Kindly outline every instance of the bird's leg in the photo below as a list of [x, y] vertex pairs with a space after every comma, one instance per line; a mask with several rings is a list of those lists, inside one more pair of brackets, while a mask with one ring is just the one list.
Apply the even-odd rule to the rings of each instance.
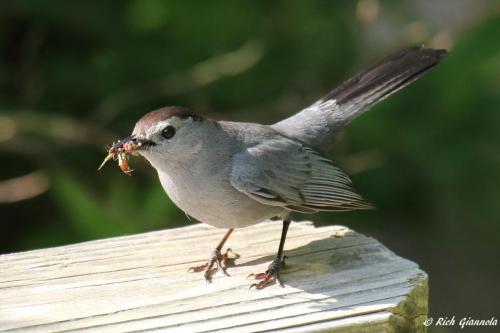
[[207, 282], [211, 282], [212, 278], [212, 274], [214, 270], [214, 265], [216, 265], [216, 270], [221, 270], [225, 275], [230, 276], [227, 272], [225, 263], [228, 259], [228, 253], [233, 251], [229, 247], [225, 253], [220, 253], [225, 243], [233, 231], [233, 229], [229, 229], [224, 236], [217, 246], [213, 251], [209, 259], [205, 264], [197, 266], [191, 267], [188, 271], [194, 272], [198, 272], [205, 271], [204, 275]]
[[280, 268], [285, 265], [284, 261], [285, 257], [283, 255], [284, 246], [288, 229], [291, 221], [289, 218], [283, 219], [283, 225], [281, 237], [278, 252], [275, 259], [271, 263], [268, 268], [264, 273], [250, 274], [252, 276], [256, 279], [261, 280], [260, 282], [252, 284], [250, 288], [254, 287], [257, 289], [261, 289], [277, 281], [282, 287], [284, 286], [280, 278]]

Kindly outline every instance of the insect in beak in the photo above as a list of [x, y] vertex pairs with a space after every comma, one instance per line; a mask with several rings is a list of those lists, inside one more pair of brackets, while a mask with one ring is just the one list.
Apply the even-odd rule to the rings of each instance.
[[111, 159], [118, 161], [118, 165], [123, 172], [127, 175], [131, 176], [133, 169], [131, 169], [128, 163], [129, 156], [132, 154], [135, 155], [138, 148], [142, 146], [141, 142], [137, 141], [134, 136], [130, 136], [130, 137], [114, 142], [112, 146], [107, 151], [108, 155], [106, 156], [104, 160], [101, 164], [98, 169], [99, 170]]

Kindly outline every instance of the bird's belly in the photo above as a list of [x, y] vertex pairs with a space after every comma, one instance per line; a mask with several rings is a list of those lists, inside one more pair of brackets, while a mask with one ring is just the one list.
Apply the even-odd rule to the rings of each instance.
[[210, 179], [198, 182], [196, 179], [180, 179], [160, 174], [160, 181], [165, 191], [174, 203], [187, 214], [206, 224], [221, 228], [239, 228], [255, 224], [275, 216], [281, 215], [284, 208], [261, 204], [235, 189], [228, 183], [215, 183], [210, 181]]

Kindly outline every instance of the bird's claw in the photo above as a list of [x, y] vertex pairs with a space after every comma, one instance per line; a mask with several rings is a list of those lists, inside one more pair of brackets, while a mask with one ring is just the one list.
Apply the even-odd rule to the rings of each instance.
[[277, 281], [279, 282], [282, 287], [283, 285], [279, 277], [279, 273], [274, 273], [266, 271], [265, 273], [253, 274], [249, 275], [254, 277], [255, 279], [262, 280], [261, 282], [251, 284], [249, 288], [250, 290], [254, 287], [258, 290], [263, 289], [263, 288], [276, 282]]
[[208, 261], [207, 263], [201, 265], [195, 266], [190, 267], [188, 270], [188, 272], [192, 272], [194, 273], [204, 271], [208, 265]]
[[280, 269], [284, 264], [284, 259], [276, 258], [271, 262], [268, 268], [264, 273], [251, 274], [246, 278], [252, 277], [257, 280], [263, 280], [259, 282], [251, 284], [249, 288], [250, 289], [254, 287], [258, 290], [262, 289], [276, 282], [278, 282], [282, 288], [284, 285], [280, 277]]
[[[195, 272], [193, 273], [204, 271], [204, 276], [207, 283], [212, 282], [212, 277], [213, 273], [220, 270], [225, 274], [223, 275], [229, 276], [229, 273], [227, 273], [227, 263], [232, 262], [240, 256], [236, 254], [229, 248], [227, 249], [225, 253], [221, 253], [219, 249], [216, 248], [213, 252], [208, 261], [204, 264], [197, 266], [190, 267], [187, 272]], [[233, 253], [236, 257], [229, 257], [228, 253]]]

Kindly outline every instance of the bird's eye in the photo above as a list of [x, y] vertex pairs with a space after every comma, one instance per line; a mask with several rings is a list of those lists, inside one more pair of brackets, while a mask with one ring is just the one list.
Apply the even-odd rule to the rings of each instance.
[[171, 139], [175, 135], [176, 131], [175, 127], [171, 126], [166, 126], [162, 131], [162, 136], [167, 139]]

